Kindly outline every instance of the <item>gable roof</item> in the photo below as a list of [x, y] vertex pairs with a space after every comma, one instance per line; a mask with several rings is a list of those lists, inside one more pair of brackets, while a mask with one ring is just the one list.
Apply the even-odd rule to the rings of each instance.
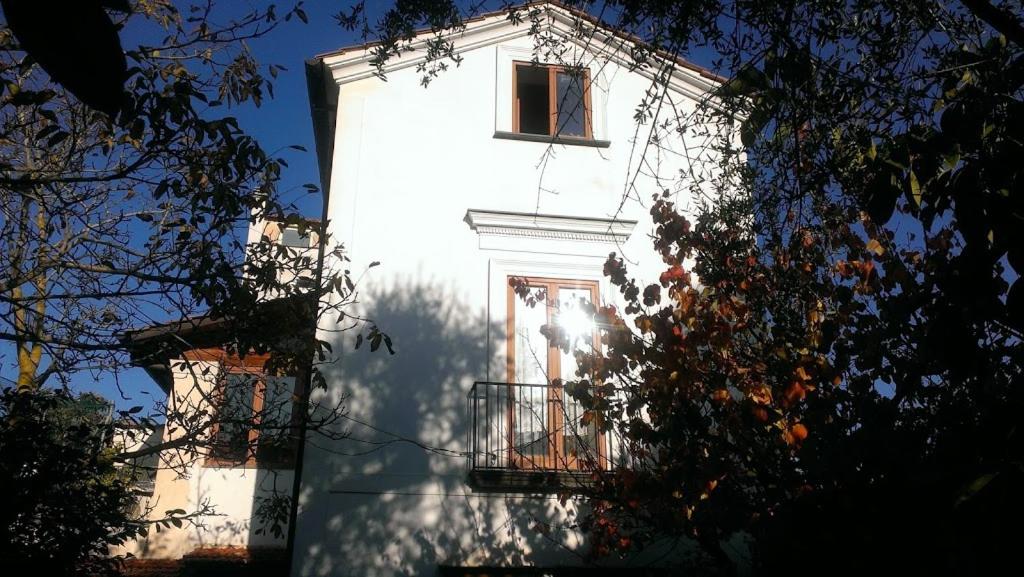
[[316, 316], [315, 299], [308, 295], [295, 295], [266, 301], [259, 304], [252, 318], [243, 324], [230, 317], [201, 314], [127, 331], [120, 335], [121, 344], [129, 351], [132, 365], [144, 369], [165, 391], [169, 391], [172, 383], [170, 365], [173, 359], [180, 358], [185, 351], [211, 347], [222, 347], [229, 343], [234, 330], [268, 330], [274, 334], [297, 335], [301, 336], [303, 332], [312, 331]]
[[[522, 10], [542, 6], [552, 9], [551, 15], [556, 23], [566, 24], [565, 15], [583, 21], [594, 27], [596, 31], [602, 32], [613, 38], [650, 49], [660, 58], [699, 75], [714, 82], [724, 82], [728, 80], [708, 69], [662, 49], [654, 49], [642, 39], [632, 34], [615, 29], [587, 12], [574, 7], [568, 6], [557, 0], [533, 0], [509, 7], [479, 14], [463, 21], [467, 28], [477, 27], [482, 23], [495, 20], [503, 21], [512, 26], [516, 26], [506, 18], [510, 10]], [[378, 40], [347, 46], [316, 55], [312, 60], [317, 61], [332, 60], [342, 56], [354, 54], [363, 54], [380, 43]], [[417, 37], [434, 33], [430, 28], [424, 28], [414, 32]]]
[[[723, 77], [667, 51], [654, 48], [636, 36], [613, 28], [585, 11], [564, 5], [556, 0], [539, 0], [481, 14], [463, 21], [466, 27], [455, 32], [441, 33], [443, 37], [456, 39], [455, 54], [466, 52], [530, 34], [530, 26], [512, 22], [507, 16], [510, 10], [544, 8], [549, 27], [565, 34], [566, 40], [625, 65], [630, 66], [630, 50], [623, 48], [627, 44], [648, 49], [660, 62], [669, 64], [669, 86], [682, 93], [696, 98], [727, 80]], [[373, 54], [371, 49], [380, 44], [375, 41], [345, 47], [318, 55], [306, 62], [307, 83], [322, 189], [328, 192], [332, 160], [339, 85], [374, 76], [377, 72], [370, 64]], [[420, 64], [426, 60], [426, 43], [439, 32], [426, 28], [416, 32], [411, 42], [412, 51], [389, 60], [382, 69], [385, 74]], [[581, 23], [589, 25], [593, 38], [582, 39], [572, 31]], [[639, 67], [636, 72], [653, 80], [659, 71]]]

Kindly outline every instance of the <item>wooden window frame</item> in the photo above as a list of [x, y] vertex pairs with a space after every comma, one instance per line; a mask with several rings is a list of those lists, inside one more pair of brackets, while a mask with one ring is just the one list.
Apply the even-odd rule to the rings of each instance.
[[[535, 458], [517, 454], [515, 440], [515, 411], [513, 407], [516, 389], [515, 312], [516, 299], [520, 298], [515, 292], [515, 288], [508, 282], [507, 295], [506, 360], [507, 382], [509, 383], [507, 425], [510, 462], [520, 469], [553, 470], [580, 470], [582, 464], [577, 455], [566, 454], [563, 430], [565, 426], [563, 404], [565, 395], [563, 386], [557, 386], [552, 383], [551, 375], [558, 375], [555, 379], [561, 380], [561, 350], [548, 341], [547, 346], [548, 393], [546, 401], [549, 405], [546, 418], [548, 445], [544, 458], [539, 461]], [[590, 291], [591, 301], [596, 306], [599, 302], [600, 290], [598, 281], [509, 275], [506, 280], [521, 278], [531, 290], [544, 289], [547, 294], [546, 300], [534, 306], [545, 306], [546, 311], [545, 322], [550, 325], [555, 321], [553, 317], [556, 307], [550, 304], [558, 301], [558, 292], [562, 289], [586, 289]], [[599, 430], [595, 438], [598, 463], [606, 463], [605, 434]], [[600, 332], [594, 327], [592, 344], [595, 350], [601, 350]]]
[[270, 358], [269, 354], [244, 356], [228, 355], [225, 351], [216, 349], [200, 349], [186, 352], [184, 356], [187, 361], [204, 361], [218, 364], [222, 372], [210, 397], [216, 413], [220, 412], [224, 399], [227, 383], [223, 377], [232, 374], [252, 375], [255, 386], [252, 392], [252, 402], [253, 420], [248, 432], [246, 455], [244, 460], [216, 455], [214, 443], [220, 430], [220, 422], [216, 419], [212, 424], [209, 437], [210, 446], [203, 459], [203, 466], [207, 468], [231, 468], [252, 469], [269, 468], [294, 469], [298, 445], [299, 417], [298, 413], [299, 403], [305, 382], [301, 375], [274, 375], [292, 377], [294, 381], [292, 408], [289, 420], [289, 441], [287, 449], [287, 457], [278, 460], [268, 459], [259, 455], [259, 444], [260, 428], [264, 400], [266, 396], [266, 365]]
[[526, 61], [514, 60], [512, 64], [512, 103], [513, 109], [512, 132], [516, 134], [523, 134], [520, 129], [520, 110], [518, 88], [518, 70], [520, 66], [525, 66], [548, 69], [548, 77], [549, 119], [547, 136], [560, 139], [593, 140], [590, 70], [585, 67], [583, 69], [584, 136], [557, 134], [557, 122], [558, 118], [557, 77], [558, 73], [570, 71], [569, 67], [558, 65], [535, 63]]

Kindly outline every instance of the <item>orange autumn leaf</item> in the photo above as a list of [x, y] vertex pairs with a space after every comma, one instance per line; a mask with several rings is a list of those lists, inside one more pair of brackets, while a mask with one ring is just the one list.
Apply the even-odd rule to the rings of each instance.
[[790, 431], [793, 436], [797, 442], [801, 442], [805, 440], [808, 436], [809, 432], [807, 428], [804, 424], [800, 423], [796, 423], [791, 427]]
[[806, 389], [800, 382], [794, 381], [791, 382], [786, 391], [785, 396], [787, 403], [792, 404], [802, 400], [806, 397]]
[[795, 369], [795, 373], [798, 378], [802, 381], [806, 382], [811, 380], [812, 378], [805, 368], [800, 366]]

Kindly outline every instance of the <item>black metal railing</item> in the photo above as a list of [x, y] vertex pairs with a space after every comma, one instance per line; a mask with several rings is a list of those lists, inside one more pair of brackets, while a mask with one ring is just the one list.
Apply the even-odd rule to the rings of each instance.
[[475, 382], [468, 395], [469, 449], [469, 466], [471, 471], [501, 470], [588, 471], [609, 469], [614, 457], [611, 435], [600, 431], [594, 418], [560, 386], [539, 384]]

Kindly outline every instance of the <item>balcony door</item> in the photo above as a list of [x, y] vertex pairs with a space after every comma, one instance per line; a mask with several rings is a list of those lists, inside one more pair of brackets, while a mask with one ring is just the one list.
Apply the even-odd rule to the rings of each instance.
[[[598, 283], [593, 281], [530, 278], [527, 285], [532, 289], [546, 291], [546, 299], [531, 307], [509, 288], [508, 305], [508, 355], [509, 407], [508, 424], [510, 450], [514, 466], [527, 469], [581, 469], [587, 458], [602, 459], [600, 437], [593, 422], [582, 423], [584, 410], [578, 402], [564, 391], [561, 382], [578, 380], [575, 350], [592, 351], [599, 346], [598, 334], [591, 318], [582, 308], [583, 304], [598, 302]], [[557, 326], [568, 335], [571, 345], [568, 352], [550, 344], [541, 331], [543, 325]]]

